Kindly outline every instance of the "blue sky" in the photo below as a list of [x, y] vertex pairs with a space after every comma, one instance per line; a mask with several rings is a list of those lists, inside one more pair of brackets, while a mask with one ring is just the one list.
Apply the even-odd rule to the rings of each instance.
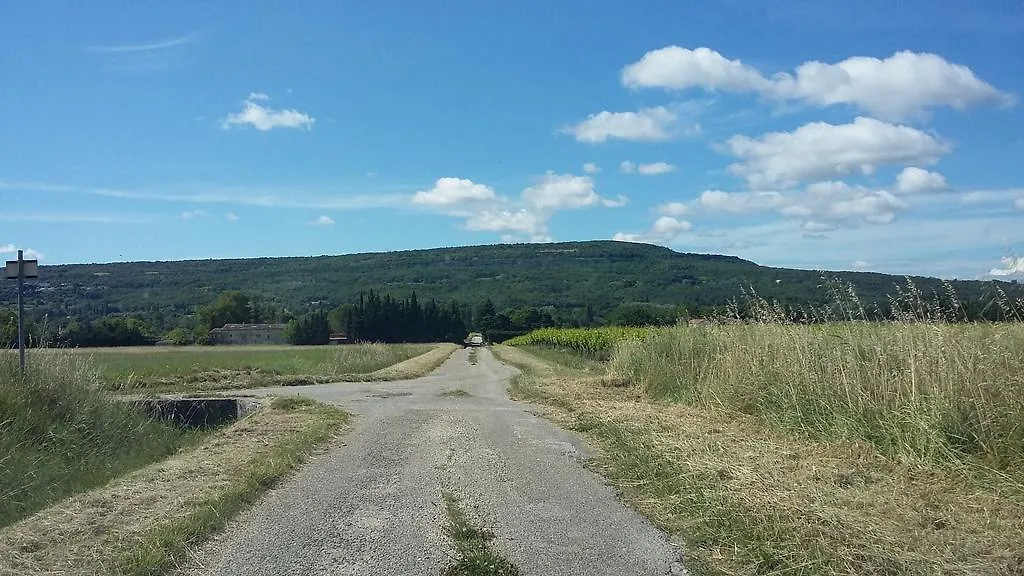
[[976, 278], [1024, 273], [1024, 184], [1024, 39], [1024, 6], [1015, 0], [983, 2], [689, 1], [491, 3], [453, 0], [441, 2], [183, 2], [5, 3], [0, 34], [0, 253], [24, 247], [47, 263], [333, 254], [517, 241], [612, 239], [649, 242], [684, 251], [732, 254], [767, 265]]

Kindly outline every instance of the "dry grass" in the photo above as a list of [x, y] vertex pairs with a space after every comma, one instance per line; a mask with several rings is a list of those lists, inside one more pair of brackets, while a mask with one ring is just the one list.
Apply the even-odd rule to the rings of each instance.
[[1024, 574], [1024, 486], [1012, 478], [976, 465], [939, 465], [923, 459], [889, 459], [872, 444], [853, 440], [824, 440], [787, 432], [760, 419], [715, 405], [697, 407], [652, 399], [642, 388], [608, 386], [618, 380], [550, 364], [519, 350], [498, 346], [494, 353], [524, 370], [512, 389], [517, 396], [545, 404], [548, 417], [583, 434], [598, 450], [596, 465], [636, 508], [687, 545], [689, 565], [694, 572], [709, 574], [902, 574], [913, 575]]
[[300, 462], [319, 444], [340, 431], [348, 418], [345, 413], [323, 405], [306, 402], [281, 404], [271, 401], [270, 406], [217, 433], [196, 448], [124, 476], [102, 488], [74, 496], [0, 531], [0, 575], [69, 574], [98, 574], [135, 575], [159, 573], [175, 564], [186, 548], [212, 532]]
[[447, 343], [434, 345], [432, 349], [420, 355], [365, 375], [352, 375], [352, 381], [387, 381], [416, 379], [429, 373], [444, 363], [459, 346]]
[[612, 356], [611, 371], [616, 377], [638, 387], [649, 396], [706, 408], [722, 408], [759, 416], [770, 423], [819, 438], [848, 438], [870, 442], [889, 457], [927, 460], [957, 464], [964, 459], [979, 459], [991, 467], [1008, 470], [1024, 463], [1024, 324], [865, 323], [852, 322], [807, 326], [788, 324], [754, 324], [697, 328], [684, 327], [652, 330], [644, 340], [623, 341]]

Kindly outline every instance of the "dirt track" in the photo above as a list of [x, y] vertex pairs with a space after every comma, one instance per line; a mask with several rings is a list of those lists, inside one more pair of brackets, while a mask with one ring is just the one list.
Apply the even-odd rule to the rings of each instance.
[[[685, 574], [676, 545], [635, 512], [620, 503], [601, 477], [583, 468], [587, 451], [573, 436], [529, 412], [529, 406], [508, 400], [505, 389], [515, 370], [499, 362], [484, 348], [473, 366], [466, 350], [458, 351], [434, 373], [416, 380], [375, 384], [339, 384], [251, 390], [258, 395], [302, 394], [343, 407], [357, 415], [353, 430], [327, 451], [308, 462], [299, 473], [274, 490], [194, 554], [194, 564], [180, 573], [186, 575], [437, 575], [453, 561], [454, 547], [444, 530], [447, 523], [441, 491], [454, 492], [475, 523], [494, 531], [492, 546], [527, 575], [602, 575], [615, 576]], [[448, 390], [464, 390], [470, 396], [442, 396]]]

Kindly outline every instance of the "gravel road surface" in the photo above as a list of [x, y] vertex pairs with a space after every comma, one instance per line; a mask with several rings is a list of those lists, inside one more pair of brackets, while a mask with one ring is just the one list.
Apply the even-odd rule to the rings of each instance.
[[[529, 405], [508, 400], [505, 389], [516, 370], [497, 361], [487, 349], [479, 349], [475, 365], [470, 363], [468, 350], [459, 350], [434, 373], [417, 380], [368, 384], [351, 383], [248, 390], [257, 395], [304, 395], [342, 407], [356, 414], [353, 429], [325, 452], [315, 457], [197, 551], [181, 575], [438, 575], [453, 562], [456, 549], [444, 530], [448, 523], [441, 492], [453, 492], [475, 525], [492, 530], [495, 537], [490, 544], [528, 576], [594, 575], [613, 576], [686, 574], [677, 545], [637, 513], [623, 505], [601, 477], [582, 466], [589, 453], [577, 438], [529, 412]], [[469, 396], [443, 396], [449, 390], [464, 390]]]

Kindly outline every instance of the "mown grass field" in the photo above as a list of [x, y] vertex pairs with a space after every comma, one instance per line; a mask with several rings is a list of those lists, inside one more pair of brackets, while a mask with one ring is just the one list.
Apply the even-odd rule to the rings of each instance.
[[[551, 339], [534, 334], [523, 348], [496, 347], [497, 354], [527, 370], [513, 388], [518, 396], [549, 405], [551, 417], [587, 436], [603, 452], [598, 465], [642, 512], [689, 544], [690, 564], [701, 574], [1024, 574], [1024, 342], [1024, 324], [947, 324], [935, 322], [872, 323], [847, 322], [812, 326], [771, 323], [653, 329], [616, 338], [599, 369], [563, 357], [588, 345], [564, 346], [568, 333]], [[522, 353], [547, 345], [540, 357]]]
[[46, 363], [50, 357], [69, 357], [72, 362], [84, 362], [97, 370], [99, 380], [106, 389], [128, 392], [203, 389], [241, 388], [271, 385], [300, 385], [358, 378], [428, 352], [434, 347], [428, 344], [389, 345], [379, 344], [355, 344], [342, 346], [218, 346], [63, 349], [29, 350], [29, 363]]

